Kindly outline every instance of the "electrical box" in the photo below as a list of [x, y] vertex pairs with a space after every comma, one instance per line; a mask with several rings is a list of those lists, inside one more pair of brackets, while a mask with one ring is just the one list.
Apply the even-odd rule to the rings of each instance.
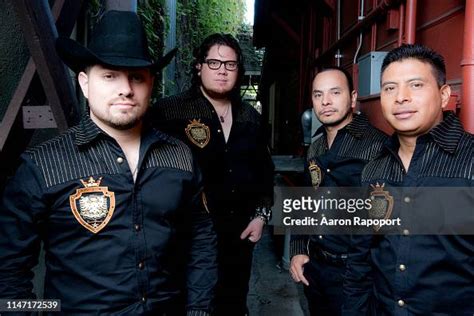
[[358, 95], [361, 97], [367, 96], [380, 93], [380, 77], [382, 62], [388, 52], [380, 52], [374, 51], [360, 57], [358, 63], [359, 72], [358, 81]]

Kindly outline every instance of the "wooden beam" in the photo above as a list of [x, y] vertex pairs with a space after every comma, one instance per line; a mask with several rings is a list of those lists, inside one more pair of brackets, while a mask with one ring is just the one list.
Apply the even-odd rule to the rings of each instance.
[[[50, 104], [52, 112], [59, 130], [63, 131], [67, 129], [70, 122], [74, 121], [77, 115], [77, 102], [69, 75], [68, 71], [57, 54], [55, 48], [55, 41], [57, 37], [57, 32], [47, 0], [16, 0], [11, 2], [16, 12], [19, 23], [22, 28], [24, 37], [29, 48], [32, 57], [34, 61], [46, 95]], [[60, 1], [64, 4], [64, 0]]]
[[300, 43], [300, 38], [298, 34], [292, 28], [287, 22], [274, 12], [272, 12], [271, 15], [272, 18], [280, 28], [284, 31], [285, 31], [289, 38], [293, 40], [295, 44], [299, 45]]
[[[34, 75], [36, 71], [36, 67], [32, 58], [30, 58], [13, 96], [0, 124], [0, 152], [2, 152], [9, 135], [26, 95]], [[81, 9], [82, 4], [82, 0], [76, 1], [68, 1], [65, 4], [65, 0], [56, 0], [53, 7], [52, 12], [54, 18], [57, 22], [58, 29], [62, 34], [69, 35], [73, 28], [77, 17]]]
[[11, 100], [3, 118], [0, 124], [0, 152], [2, 151], [8, 137], [11, 129], [15, 121], [24, 99], [29, 88], [31, 82], [36, 70], [36, 68], [32, 58], [30, 58], [25, 70]]
[[[52, 12], [55, 18], [56, 22], [56, 28], [59, 34], [68, 37], [71, 33], [73, 29], [80, 14], [84, 0], [73, 0], [75, 1], [67, 0], [56, 0], [53, 7]], [[57, 8], [60, 11], [56, 12]], [[61, 3], [61, 6], [58, 4]]]

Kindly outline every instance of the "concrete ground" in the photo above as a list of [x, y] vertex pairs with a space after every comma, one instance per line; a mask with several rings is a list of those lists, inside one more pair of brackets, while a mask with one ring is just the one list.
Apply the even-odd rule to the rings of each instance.
[[267, 226], [261, 239], [255, 248], [253, 261], [252, 274], [249, 286], [248, 305], [251, 316], [304, 316], [308, 315], [306, 303], [301, 285], [293, 282], [290, 277], [288, 271], [283, 269], [281, 263], [281, 256], [276, 254], [281, 251], [280, 236], [272, 236], [271, 227]]

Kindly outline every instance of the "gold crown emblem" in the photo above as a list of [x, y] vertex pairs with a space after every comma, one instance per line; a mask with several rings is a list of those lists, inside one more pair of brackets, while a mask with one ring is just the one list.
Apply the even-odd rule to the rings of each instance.
[[96, 182], [92, 176], [86, 181], [82, 180], [82, 179], [80, 180], [84, 187], [88, 188], [89, 187], [96, 187], [100, 186], [100, 185], [102, 178], [101, 176]]
[[381, 183], [383, 184], [381, 185], [377, 182], [375, 185], [375, 187], [372, 183], [370, 186], [375, 190], [372, 192], [386, 192], [382, 189], [384, 189], [385, 183]]
[[311, 170], [318, 168], [319, 168], [317, 164], [316, 164], [312, 159], [309, 163], [308, 169]]
[[202, 123], [201, 124], [200, 119], [191, 119], [193, 120], [189, 120], [190, 124], [194, 124], [192, 125], [196, 124], [201, 125]]

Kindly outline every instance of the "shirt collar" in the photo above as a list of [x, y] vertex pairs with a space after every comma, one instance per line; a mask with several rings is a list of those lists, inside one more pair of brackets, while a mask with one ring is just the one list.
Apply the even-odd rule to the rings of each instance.
[[456, 115], [452, 111], [448, 111], [443, 113], [444, 116], [443, 121], [433, 128], [429, 133], [434, 141], [436, 143], [444, 150], [450, 153], [454, 153], [464, 132], [464, 130], [460, 121]]
[[[190, 90], [189, 89], [185, 95], [186, 98], [192, 99], [201, 98], [207, 101], [208, 105], [212, 108], [213, 108], [211, 103], [205, 96], [202, 91], [200, 87], [200, 85], [195, 85], [197, 86], [193, 86]], [[239, 108], [242, 104], [242, 99], [240, 98], [232, 98], [229, 94], [231, 104], [232, 106], [233, 113], [235, 113], [235, 110]]]
[[77, 128], [77, 132], [75, 134], [75, 142], [77, 146], [85, 145], [91, 142], [95, 139], [101, 134], [105, 134], [91, 119], [89, 115], [84, 115], [81, 120]]
[[[348, 124], [338, 131], [346, 131], [354, 137], [357, 138], [361, 138], [366, 129], [369, 124], [369, 121], [366, 115], [360, 112], [357, 112], [353, 114], [353, 118], [349, 124]], [[323, 124], [316, 131], [313, 135], [314, 138], [317, 134], [325, 133], [325, 129]]]
[[356, 138], [361, 138], [366, 130], [369, 124], [369, 121], [366, 115], [360, 112], [356, 112], [358, 113], [353, 114], [353, 118], [351, 122], [345, 127], [350, 134]]
[[[75, 134], [75, 144], [78, 146], [83, 146], [91, 143], [97, 138], [101, 136], [110, 137], [93, 122], [89, 115], [84, 115], [81, 120], [77, 128], [77, 132]], [[143, 134], [151, 138], [152, 142], [159, 142], [164, 143], [177, 144], [177, 140], [166, 134], [153, 128], [145, 120]]]
[[[450, 111], [443, 112], [443, 120], [437, 125], [433, 128], [425, 135], [419, 137], [426, 137], [434, 142], [442, 149], [447, 152], [451, 154], [455, 152], [459, 142], [464, 132], [462, 125], [458, 118], [454, 113]], [[385, 147], [394, 153], [398, 151], [399, 146], [399, 142], [396, 132], [387, 140]]]

